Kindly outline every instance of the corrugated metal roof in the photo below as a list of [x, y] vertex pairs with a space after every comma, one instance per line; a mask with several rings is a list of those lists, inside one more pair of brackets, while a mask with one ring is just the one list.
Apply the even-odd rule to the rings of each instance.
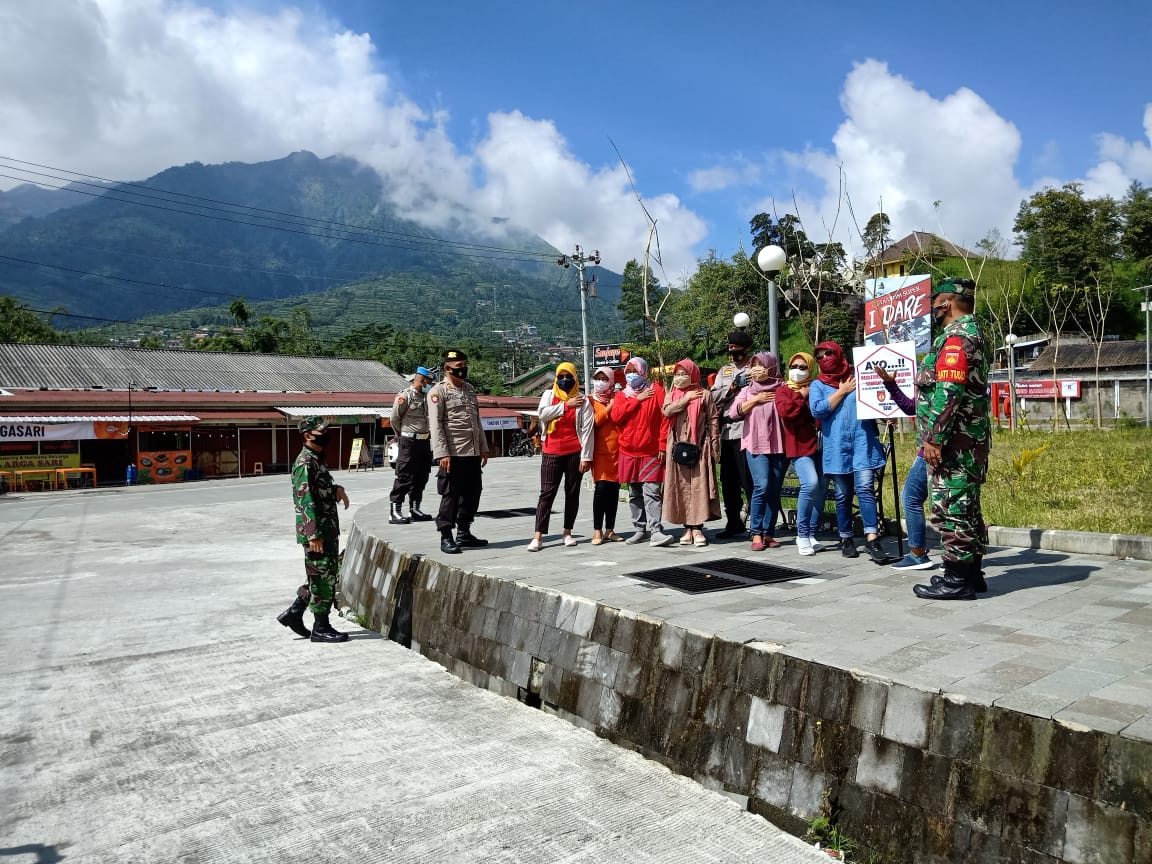
[[[1092, 370], [1096, 368], [1096, 345], [1092, 343], [1071, 343], [1058, 346], [1050, 344], [1028, 367], [1031, 372], [1049, 371], [1053, 369], [1053, 360], [1057, 361], [1057, 371]], [[1144, 342], [1133, 341], [1106, 342], [1101, 346], [1099, 362], [1101, 370], [1126, 368], [1141, 369], [1146, 365], [1146, 347]]]
[[276, 410], [290, 417], [327, 416], [344, 415], [342, 416], [362, 415], [382, 417], [388, 417], [391, 413], [391, 407], [341, 406], [289, 406], [281, 407], [277, 406]]
[[143, 424], [156, 423], [193, 423], [201, 421], [199, 416], [180, 414], [159, 415], [134, 413], [130, 415], [113, 415], [109, 414], [91, 415], [0, 415], [0, 422], [15, 424], [29, 424], [44, 425], [58, 423], [70, 423], [101, 422]]
[[0, 343], [0, 387], [14, 388], [85, 389], [93, 388], [116, 389], [204, 390], [378, 392], [397, 392], [407, 386], [402, 376], [378, 361], [335, 358], [88, 346], [67, 346]]

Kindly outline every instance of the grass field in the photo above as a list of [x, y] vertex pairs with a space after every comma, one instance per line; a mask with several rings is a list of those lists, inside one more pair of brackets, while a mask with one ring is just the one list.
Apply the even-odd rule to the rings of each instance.
[[[1012, 434], [1005, 430], [995, 432], [988, 478], [982, 493], [982, 504], [987, 524], [1014, 527], [1033, 527], [1113, 533], [1152, 535], [1152, 433], [1143, 429], [1132, 430], [1057, 432], [1026, 431]], [[914, 434], [896, 435], [900, 479], [916, 455]]]

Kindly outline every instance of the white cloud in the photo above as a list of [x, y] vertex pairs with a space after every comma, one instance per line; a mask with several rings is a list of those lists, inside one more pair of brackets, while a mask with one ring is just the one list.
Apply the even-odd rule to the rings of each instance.
[[1152, 114], [1152, 102], [1145, 106], [1143, 121], [1146, 140], [1131, 142], [1115, 134], [1103, 133], [1097, 136], [1098, 153], [1101, 161], [1089, 171], [1083, 181], [1086, 195], [1093, 197], [1108, 195], [1120, 199], [1134, 180], [1146, 185], [1152, 183]]
[[[819, 216], [804, 221], [820, 226], [819, 215], [831, 223], [838, 201], [841, 167], [860, 228], [882, 203], [896, 238], [917, 229], [941, 234], [962, 245], [972, 246], [995, 227], [1007, 236], [1024, 191], [1013, 174], [1021, 145], [1019, 131], [972, 91], [964, 87], [939, 100], [889, 71], [885, 63], [869, 60], [859, 64], [848, 74], [840, 101], [846, 116], [833, 138], [834, 152], [814, 150], [789, 155], [788, 160], [822, 181], [823, 191], [811, 197], [818, 199], [811, 206]], [[836, 235], [859, 254], [861, 243], [843, 215]], [[776, 198], [791, 202], [791, 192], [781, 192]], [[810, 237], [821, 237], [823, 229], [809, 230]]]
[[706, 192], [719, 191], [738, 186], [746, 186], [760, 182], [762, 173], [761, 166], [747, 159], [740, 154], [712, 167], [692, 171], [688, 176], [689, 187], [695, 192]]
[[[0, 153], [118, 179], [139, 179], [176, 163], [271, 160], [303, 148], [324, 156], [340, 153], [360, 158], [380, 171], [397, 206], [430, 225], [448, 225], [461, 204], [515, 221], [565, 250], [577, 242], [601, 248], [605, 264], [617, 268], [643, 252], [648, 226], [620, 168], [596, 169], [574, 157], [553, 123], [513, 113], [490, 115], [488, 129], [473, 152], [462, 152], [447, 135], [444, 112], [426, 110], [404, 94], [379, 68], [376, 46], [368, 35], [352, 33], [326, 18], [291, 9], [268, 14], [237, 8], [226, 13], [177, 0], [54, 0], [0, 6]], [[645, 201], [658, 222], [669, 272], [691, 266], [707, 228], [674, 194], [656, 194]]]

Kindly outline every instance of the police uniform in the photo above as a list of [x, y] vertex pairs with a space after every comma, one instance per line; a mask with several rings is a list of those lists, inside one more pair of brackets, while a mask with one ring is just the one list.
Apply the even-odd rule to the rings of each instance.
[[[732, 362], [720, 368], [710, 389], [720, 421], [720, 480], [727, 526], [717, 536], [734, 537], [745, 531], [744, 519], [741, 514], [745, 500], [751, 501], [753, 485], [746, 457], [741, 447], [743, 420], [733, 420], [728, 417], [728, 410], [732, 401], [747, 382], [748, 369], [746, 356], [744, 366], [739, 367]], [[729, 344], [743, 345], [748, 350], [751, 346], [751, 338], [743, 331], [735, 331], [729, 334]], [[742, 382], [734, 390], [730, 390], [731, 385], [742, 377]]]
[[[470, 527], [476, 515], [482, 490], [482, 463], [488, 457], [488, 445], [481, 424], [476, 390], [465, 380], [460, 380], [446, 373], [443, 380], [433, 387], [427, 398], [433, 460], [449, 457], [450, 469], [439, 468], [437, 474], [437, 490], [442, 499], [435, 525], [442, 535], [441, 551], [452, 553], [460, 551], [460, 547], [485, 546], [488, 542], [472, 536]], [[464, 351], [454, 348], [443, 355], [444, 362], [467, 361]], [[456, 539], [451, 538], [454, 527], [457, 531]]]
[[[390, 522], [394, 524], [406, 524], [412, 521], [428, 521], [432, 518], [421, 511], [422, 496], [428, 480], [432, 463], [432, 452], [427, 405], [427, 394], [413, 384], [396, 395], [390, 420], [397, 437], [397, 455], [394, 484], [390, 496], [392, 504]], [[420, 365], [415, 372], [427, 379], [433, 378], [431, 371]], [[406, 496], [410, 500], [409, 517], [403, 516], [402, 507]]]
[[[941, 448], [941, 463], [929, 469], [932, 526], [942, 535], [944, 574], [934, 578], [931, 586], [913, 586], [916, 595], [930, 599], [971, 599], [984, 584], [979, 570], [988, 539], [980, 502], [981, 485], [986, 478], [991, 441], [989, 370], [991, 359], [988, 346], [974, 314], [964, 314], [947, 325], [939, 334], [917, 371], [917, 430], [921, 443]], [[970, 280], [944, 280], [933, 292], [933, 299], [941, 295], [974, 296], [975, 284]]]
[[[299, 588], [296, 601], [277, 618], [280, 622], [302, 636], [309, 636], [313, 642], [339, 642], [348, 640], [347, 634], [333, 630], [327, 620], [335, 598], [339, 575], [339, 532], [338, 501], [340, 486], [335, 484], [324, 459], [323, 450], [313, 450], [306, 443], [292, 467], [292, 484], [297, 542], [304, 546], [307, 583]], [[297, 427], [303, 433], [325, 434], [329, 424], [324, 418], [314, 416], [302, 420]], [[302, 614], [309, 599], [307, 607], [316, 618], [311, 633], [303, 625]], [[322, 551], [313, 551], [308, 544], [322, 540]]]

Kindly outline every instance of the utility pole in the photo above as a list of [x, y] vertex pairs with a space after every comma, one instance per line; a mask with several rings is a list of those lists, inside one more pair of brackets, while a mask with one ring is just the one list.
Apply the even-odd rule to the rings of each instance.
[[[599, 265], [601, 258], [598, 250], [593, 250], [591, 255], [584, 255], [580, 245], [576, 245], [574, 255], [563, 255], [557, 259], [557, 264], [565, 268], [575, 266], [578, 270], [582, 329], [583, 387], [588, 388], [591, 378], [591, 347], [588, 334], [587, 305], [588, 284], [585, 279], [585, 270], [588, 263]], [[594, 288], [595, 281], [593, 277], [592, 283]]]

